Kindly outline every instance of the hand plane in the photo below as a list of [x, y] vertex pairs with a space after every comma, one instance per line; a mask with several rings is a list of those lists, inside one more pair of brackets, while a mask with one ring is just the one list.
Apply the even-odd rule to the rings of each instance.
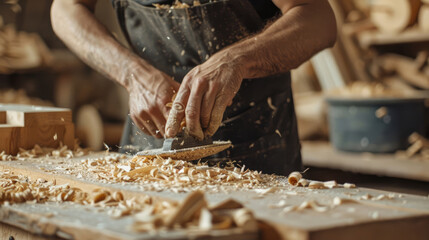
[[163, 158], [171, 158], [177, 160], [184, 160], [189, 161], [196, 160], [218, 153], [228, 148], [233, 144], [229, 141], [214, 141], [208, 137], [202, 140], [199, 140], [192, 136], [187, 133], [186, 129], [184, 129], [173, 138], [168, 138], [164, 140], [163, 147], [158, 149], [145, 150], [137, 153], [138, 156], [142, 156], [152, 158], [159, 156]]

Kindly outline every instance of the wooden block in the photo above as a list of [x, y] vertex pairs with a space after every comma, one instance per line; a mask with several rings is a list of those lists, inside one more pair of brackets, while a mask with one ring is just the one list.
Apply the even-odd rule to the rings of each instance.
[[70, 110], [61, 108], [45, 107], [37, 107], [24, 105], [6, 104], [4, 105], [0, 105], [0, 136], [2, 140], [0, 143], [0, 151], [4, 151], [8, 154], [17, 154], [20, 148], [29, 149], [34, 147], [35, 144], [45, 147], [50, 147], [57, 148], [61, 142], [70, 148], [74, 148], [74, 127]]

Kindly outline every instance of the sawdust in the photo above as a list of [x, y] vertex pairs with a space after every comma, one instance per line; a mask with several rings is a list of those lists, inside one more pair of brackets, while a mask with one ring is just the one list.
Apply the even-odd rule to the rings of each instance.
[[189, 8], [193, 6], [197, 6], [201, 5], [200, 1], [198, 0], [194, 0], [192, 5], [190, 5], [186, 3], [182, 3], [180, 0], [176, 0], [173, 4], [153, 4], [154, 7], [158, 9], [182, 9]]
[[54, 148], [42, 147], [37, 144], [31, 149], [28, 150], [20, 148], [17, 155], [10, 155], [5, 153], [5, 151], [0, 152], [0, 161], [12, 161], [29, 159], [38, 158], [61, 158], [70, 159], [74, 157], [80, 157], [85, 156], [92, 152], [88, 149], [82, 148], [79, 146], [79, 142], [76, 138], [73, 149], [68, 149], [67, 145], [64, 145], [61, 141], [58, 148]]
[[199, 191], [193, 192], [181, 203], [174, 201], [157, 200], [143, 194], [138, 198], [125, 199], [121, 192], [112, 192], [101, 189], [96, 189], [91, 192], [85, 192], [78, 188], [71, 187], [67, 184], [63, 185], [56, 185], [55, 182], [49, 182], [43, 179], [32, 180], [22, 175], [14, 175], [10, 171], [0, 172], [0, 205], [7, 205], [27, 203], [36, 204], [41, 204], [51, 202], [58, 202], [56, 203], [69, 202], [89, 206], [103, 210], [113, 218], [118, 218], [126, 216], [133, 215], [135, 219], [132, 226], [133, 230], [139, 232], [156, 231], [161, 229], [182, 228], [189, 228], [206, 230], [211, 229], [241, 228], [246, 231], [256, 231], [257, 227], [256, 220], [250, 210], [244, 208], [242, 204], [229, 199], [226, 202], [212, 208], [209, 208], [203, 193]]
[[234, 189], [245, 189], [268, 188], [278, 186], [284, 186], [287, 184], [276, 181], [276, 177], [272, 175], [266, 175], [259, 172], [247, 169], [243, 166], [239, 168], [229, 164], [223, 168], [216, 166], [209, 166], [205, 163], [194, 164], [191, 162], [179, 160], [165, 159], [159, 157], [152, 159], [135, 155], [132, 159], [128, 159], [123, 155], [116, 156], [107, 156], [94, 159], [85, 159], [71, 166], [71, 174], [84, 174], [86, 179], [93, 179], [100, 180], [107, 183], [129, 183], [138, 184], [146, 187], [145, 190], [156, 191], [191, 192], [189, 191], [201, 190], [213, 192], [225, 191], [224, 187], [231, 187]]

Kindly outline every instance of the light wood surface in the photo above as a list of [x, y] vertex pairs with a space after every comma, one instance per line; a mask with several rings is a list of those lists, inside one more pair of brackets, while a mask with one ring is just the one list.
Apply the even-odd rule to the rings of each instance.
[[0, 136], [2, 139], [0, 142], [0, 152], [4, 151], [8, 154], [16, 154], [19, 150], [19, 148], [29, 149], [33, 148], [36, 143], [43, 147], [58, 147], [61, 142], [70, 148], [74, 148], [74, 126], [72, 122], [71, 110], [61, 108], [45, 107], [10, 104], [0, 104]]
[[420, 5], [420, 0], [373, 0], [371, 3], [371, 14], [370, 16], [372, 21], [378, 28], [381, 32], [396, 33], [400, 32], [407, 27], [415, 23], [418, 13]]
[[422, 6], [421, 7], [419, 13], [418, 22], [419, 26], [423, 31], [428, 32], [429, 32], [429, 3], [427, 3]]
[[[339, 239], [387, 239], [391, 240], [408, 238], [413, 239], [427, 239], [429, 235], [429, 229], [425, 226], [429, 225], [429, 198], [410, 195], [398, 196], [392, 199], [376, 201], [366, 200], [361, 200], [338, 206], [323, 213], [310, 210], [305, 210], [298, 212], [282, 213], [282, 208], [273, 208], [269, 205], [277, 204], [282, 200], [286, 201], [288, 205], [298, 205], [307, 200], [313, 199], [322, 204], [330, 203], [334, 197], [359, 199], [359, 197], [368, 194], [375, 196], [390, 193], [368, 189], [347, 189], [341, 188], [314, 190], [298, 187], [287, 186], [269, 194], [262, 196], [255, 190], [240, 189], [231, 187], [223, 192], [206, 192], [206, 197], [210, 205], [218, 203], [229, 198], [233, 198], [239, 201], [252, 210], [263, 226], [262, 236], [266, 239], [287, 239], [310, 240]], [[0, 208], [1, 221], [25, 229], [36, 234], [49, 227], [56, 230], [50, 232], [45, 230], [45, 234], [49, 232], [52, 236], [62, 235], [82, 239], [90, 239], [96, 234], [101, 237], [109, 236], [113, 239], [148, 239], [149, 235], [141, 234], [137, 235], [128, 229], [133, 217], [127, 217], [115, 220], [110, 218], [102, 211], [82, 210], [82, 206], [57, 204], [21, 204]], [[41, 178], [48, 180], [55, 179], [57, 184], [63, 184], [67, 183], [72, 187], [78, 187], [87, 191], [97, 188], [104, 188], [110, 190], [121, 190], [126, 198], [148, 195], [158, 198], [176, 200], [182, 200], [186, 197], [187, 193], [177, 193], [167, 190], [159, 192], [142, 190], [143, 185], [130, 183], [125, 185], [112, 183], [103, 183], [97, 180], [78, 178], [62, 168], [74, 161], [82, 161], [78, 158], [65, 160], [50, 160], [50, 164], [46, 161], [32, 160], [16, 162], [0, 162], [0, 171], [9, 170], [17, 174], [22, 174], [32, 179]], [[228, 232], [208, 232], [212, 239], [248, 239], [253, 237], [232, 231]], [[190, 236], [181, 231], [173, 233], [169, 232], [149, 237], [155, 238], [176, 239]], [[53, 216], [46, 217], [48, 212], [54, 212]], [[286, 178], [279, 177], [278, 181], [286, 181]]]
[[358, 41], [362, 48], [367, 48], [373, 45], [384, 45], [399, 44], [406, 43], [425, 42], [429, 42], [429, 32], [422, 31], [419, 27], [414, 27], [406, 30], [398, 34], [385, 33], [377, 31], [367, 31], [360, 33], [357, 37]]
[[337, 169], [348, 171], [361, 173], [403, 178], [424, 181], [429, 181], [429, 161], [422, 160], [418, 156], [407, 159], [400, 158], [392, 154], [379, 154], [342, 152], [335, 149], [333, 147], [329, 142], [308, 142], [302, 142], [302, 153], [304, 165], [318, 167]]
[[[429, 67], [420, 69], [420, 65], [416, 63], [414, 59], [395, 54], [385, 54], [379, 58], [381, 66], [388, 72], [395, 72], [399, 74], [406, 82], [414, 86], [425, 89], [429, 89]], [[424, 57], [423, 61], [425, 62], [427, 61], [427, 57]]]
[[16, 240], [43, 240], [47, 239], [47, 238], [39, 236], [32, 234], [29, 232], [13, 226], [6, 224], [0, 224], [0, 239], [4, 240], [8, 240], [11, 237]]

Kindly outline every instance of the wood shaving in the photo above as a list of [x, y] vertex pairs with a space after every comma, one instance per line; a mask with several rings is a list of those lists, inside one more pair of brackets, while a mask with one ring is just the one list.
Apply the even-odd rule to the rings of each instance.
[[356, 203], [356, 201], [352, 199], [346, 198], [335, 197], [332, 202], [332, 205], [331, 206], [333, 207], [348, 203]]
[[253, 230], [258, 229], [258, 225], [256, 220], [253, 214], [249, 209], [245, 208], [241, 208], [233, 212], [233, 219], [236, 225], [241, 228], [248, 231], [252, 231]]
[[302, 176], [300, 172], [293, 172], [289, 174], [288, 179], [289, 184], [293, 186], [296, 186], [301, 178], [302, 178]]
[[279, 189], [275, 187], [270, 187], [272, 188], [262, 189], [255, 189], [255, 192], [262, 196], [269, 194], [267, 193], [272, 193], [277, 192], [275, 191]]
[[75, 162], [70, 168], [70, 174], [81, 174], [87, 179], [96, 179], [108, 183], [130, 183], [139, 184], [152, 191], [163, 191], [168, 190], [178, 192], [188, 192], [198, 190], [217, 192], [226, 190], [222, 187], [231, 187], [231, 189], [264, 189], [259, 191], [266, 191], [270, 192], [277, 189], [277, 187], [284, 187], [286, 184], [276, 180], [277, 176], [261, 174], [260, 172], [247, 169], [243, 166], [238, 168], [231, 164], [229, 164], [223, 168], [215, 166], [210, 167], [205, 163], [194, 164], [187, 161], [158, 158], [151, 159], [141, 156], [136, 156], [130, 159], [124, 156], [108, 157], [107, 155], [103, 157], [92, 159], [85, 159], [80, 162]]
[[200, 1], [198, 0], [194, 0], [192, 5], [188, 5], [187, 3], [183, 3], [178, 0], [176, 0], [172, 5], [168, 4], [153, 4], [154, 7], [158, 9], [181, 9], [190, 8], [192, 6], [197, 6], [201, 5]]
[[308, 186], [309, 189], [326, 189], [326, 187], [323, 182], [315, 181], [311, 181]]
[[410, 159], [410, 158], [415, 156], [418, 157], [423, 160], [429, 160], [429, 140], [419, 134], [415, 132], [408, 137], [408, 141], [410, 144], [410, 146], [405, 152], [399, 151], [397, 153], [398, 156], [403, 155], [406, 159]]
[[344, 183], [343, 186], [344, 188], [348, 188], [348, 189], [352, 188], [356, 188], [356, 185], [352, 183]]
[[[234, 204], [235, 208], [225, 205], [210, 209], [207, 208], [207, 203], [202, 192], [198, 191], [190, 193], [185, 200], [181, 203], [174, 201], [157, 200], [146, 195], [136, 198], [125, 199], [121, 192], [113, 192], [102, 189], [96, 189], [90, 192], [85, 192], [78, 188], [71, 187], [67, 184], [61, 185], [57, 185], [53, 182], [40, 179], [33, 181], [27, 177], [20, 175], [15, 175], [8, 171], [0, 172], [0, 206], [4, 205], [7, 206], [14, 204], [28, 203], [67, 202], [90, 206], [105, 212], [113, 218], [118, 218], [126, 216], [133, 215], [135, 219], [132, 228], [139, 232], [151, 231], [161, 229], [198, 227], [203, 230], [210, 229], [221, 229], [237, 227], [241, 228], [245, 231], [257, 231], [257, 227], [256, 220], [250, 210], [243, 208], [241, 204]], [[224, 212], [225, 216], [221, 217], [218, 212]], [[53, 214], [46, 217], [53, 217]]]
[[272, 104], [272, 100], [271, 97], [268, 97], [267, 99], [267, 103], [270, 109], [271, 108], [273, 111], [274, 112], [278, 109]]
[[334, 180], [330, 180], [332, 181], [327, 181], [323, 183], [324, 187], [329, 188], [327, 189], [331, 189], [334, 188], [338, 186], [337, 182]]
[[287, 203], [285, 200], [280, 200], [278, 203], [269, 205], [270, 208], [282, 208], [286, 207]]
[[302, 178], [298, 181], [297, 186], [306, 187], [308, 186], [309, 182], [307, 179]]
[[37, 158], [45, 158], [43, 157], [51, 158], [49, 157], [58, 158], [63, 158], [70, 159], [74, 157], [80, 157], [88, 155], [91, 151], [88, 149], [84, 149], [79, 146], [78, 140], [76, 139], [75, 144], [73, 149], [67, 149], [69, 148], [60, 141], [58, 148], [54, 148], [42, 147], [37, 144], [31, 149], [28, 150], [20, 148], [17, 155], [8, 155], [3, 150], [0, 154], [0, 161], [12, 161]]
[[303, 201], [300, 205], [295, 205], [289, 206], [284, 208], [282, 212], [285, 213], [287, 213], [293, 211], [301, 211], [305, 209], [311, 209], [318, 212], [327, 212], [325, 211], [329, 210], [329, 206], [324, 206], [319, 204], [317, 201], [313, 200]]
[[373, 198], [374, 197], [370, 194], [366, 194], [361, 196], [358, 198], [361, 200], [369, 200]]
[[386, 107], [381, 107], [377, 109], [375, 113], [375, 115], [376, 117], [381, 119], [382, 118], [388, 114], [388, 111]]

